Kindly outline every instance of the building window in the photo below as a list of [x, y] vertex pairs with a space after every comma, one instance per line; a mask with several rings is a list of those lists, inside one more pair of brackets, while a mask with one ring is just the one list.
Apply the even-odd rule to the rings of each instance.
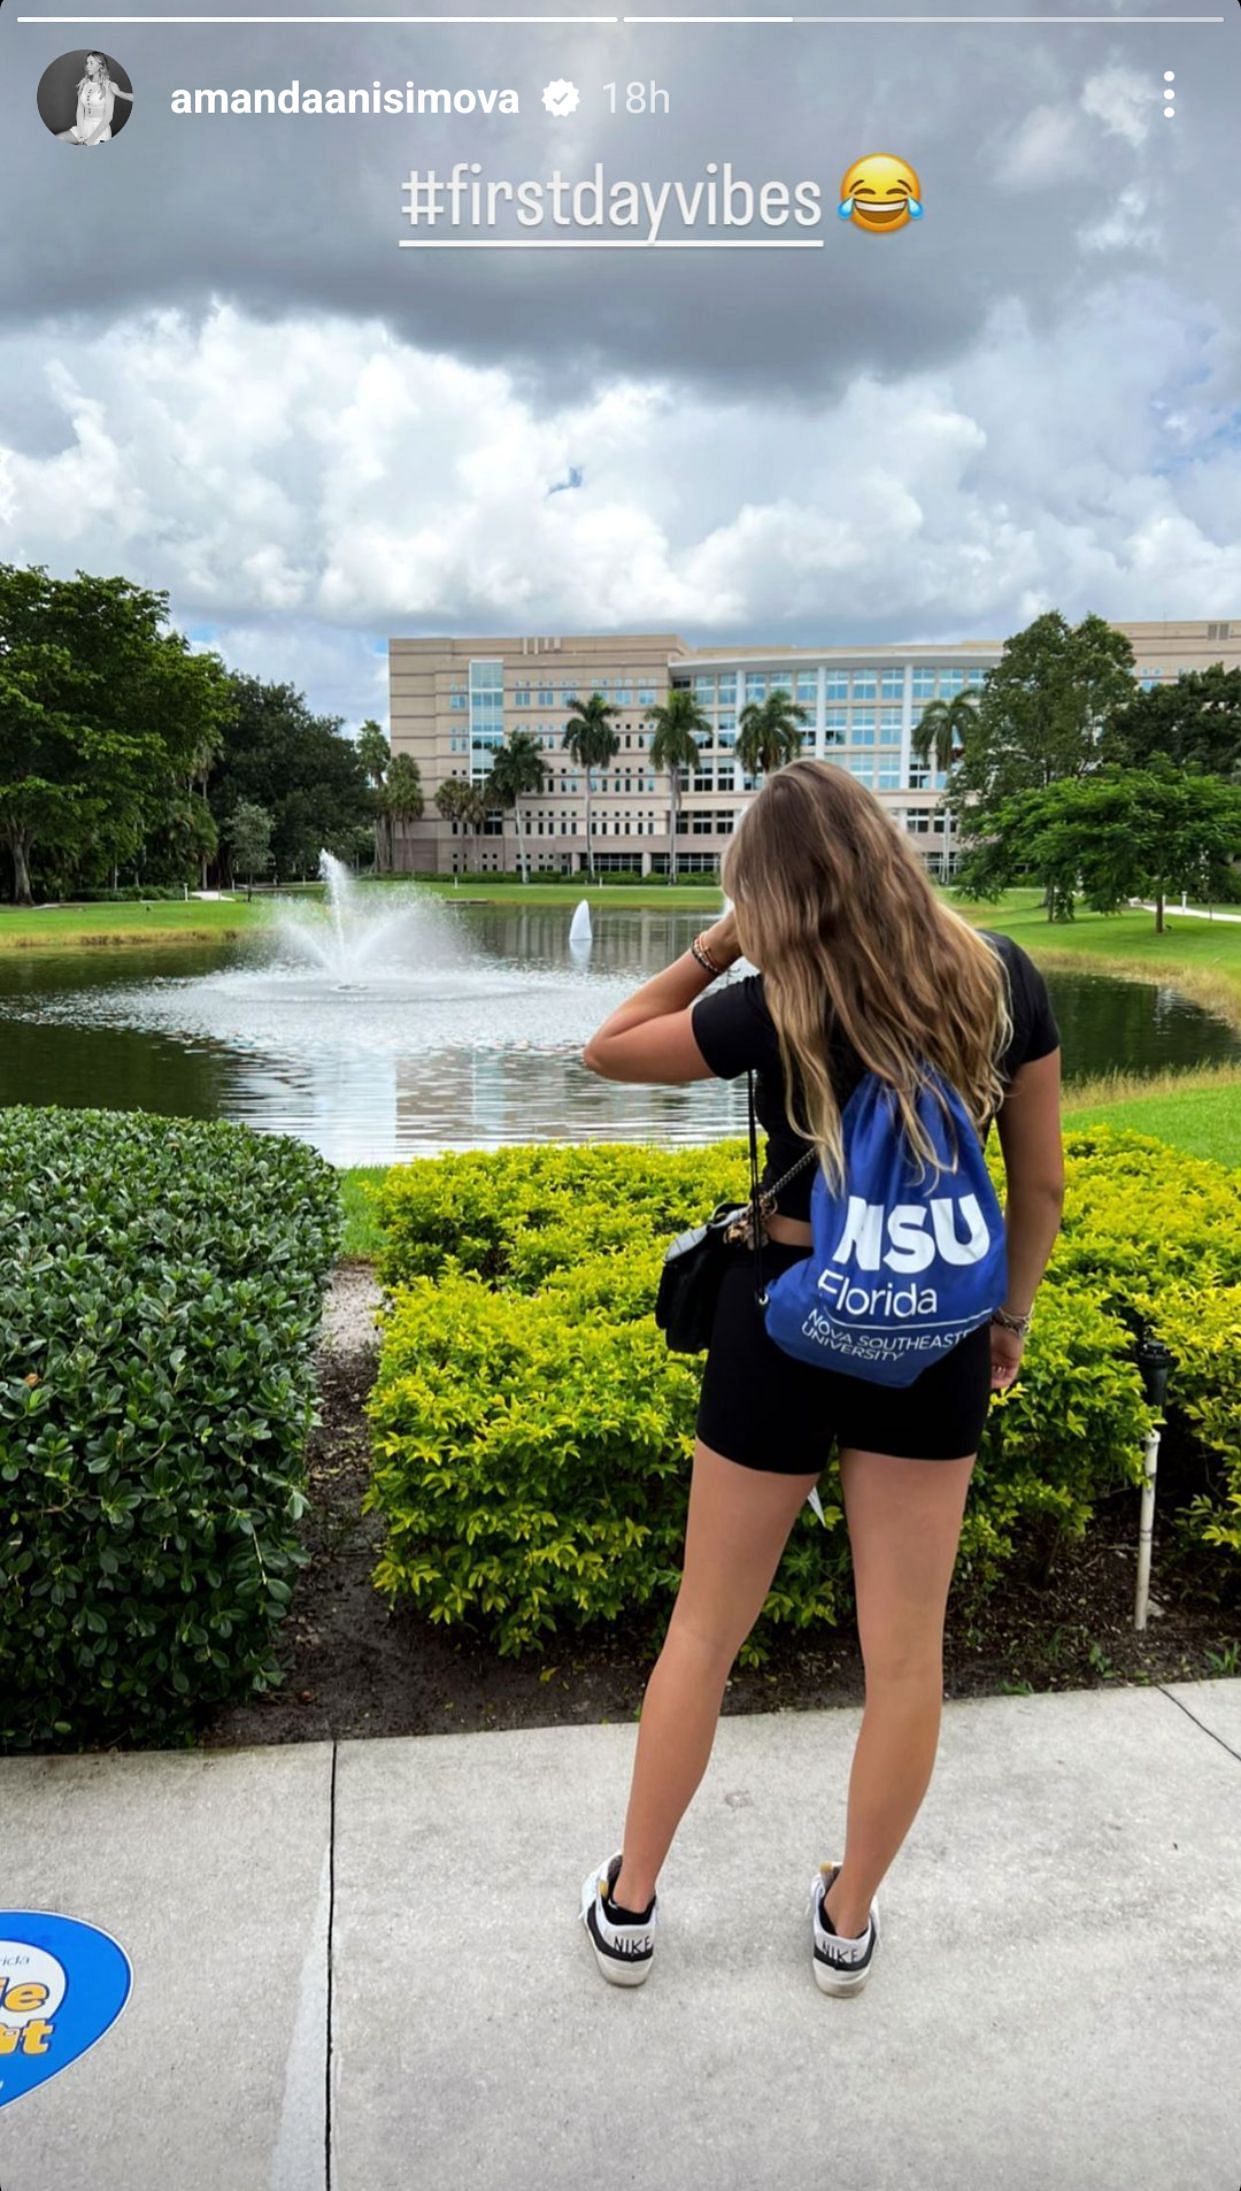
[[899, 743], [902, 725], [902, 709], [886, 707], [880, 711], [880, 723], [883, 743]]
[[817, 704], [819, 678], [816, 670], [798, 670], [796, 680], [796, 696], [799, 703], [813, 705]]
[[851, 755], [846, 762], [847, 769], [859, 781], [870, 788], [875, 788], [875, 760], [873, 756], [855, 757]]
[[1227, 621], [1222, 622], [1209, 622], [1207, 626], [1207, 635], [1208, 641], [1227, 641], [1231, 636], [1231, 624]]
[[849, 743], [856, 745], [874, 745], [876, 741], [876, 722], [873, 710], [866, 711], [854, 709], [849, 729]]
[[952, 698], [959, 694], [964, 687], [965, 677], [963, 671], [945, 668], [939, 671], [939, 692], [941, 697]]
[[826, 673], [825, 688], [827, 701], [844, 700], [848, 698], [849, 681], [847, 672], [829, 669]]
[[529, 707], [531, 703], [531, 687], [527, 684], [520, 684], [514, 687], [513, 698], [513, 704], [517, 707]]
[[728, 703], [735, 705], [737, 690], [737, 678], [735, 672], [723, 672], [719, 674], [718, 687], [718, 693], [720, 704]]
[[873, 701], [877, 698], [877, 678], [875, 672], [856, 672], [853, 678], [852, 691], [854, 700]]
[[972, 687], [981, 687], [985, 682], [988, 672], [985, 668], [971, 667], [966, 673], [967, 684]]
[[848, 726], [848, 711], [842, 707], [828, 707], [825, 713], [825, 723], [830, 738], [834, 733], [836, 743], [842, 738]]
[[881, 753], [878, 762], [877, 788], [882, 791], [898, 790], [900, 786], [900, 768], [899, 755], [895, 753], [891, 754]]
[[886, 669], [882, 672], [881, 683], [881, 697], [886, 700], [892, 699], [903, 700], [905, 679], [904, 669]]
[[914, 700], [929, 700], [935, 696], [935, 672], [933, 668], [915, 667], [912, 672], [912, 692]]

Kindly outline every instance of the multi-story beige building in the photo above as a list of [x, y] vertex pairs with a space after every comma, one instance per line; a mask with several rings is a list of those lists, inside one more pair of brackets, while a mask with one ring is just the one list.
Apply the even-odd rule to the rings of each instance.
[[[529, 731], [545, 751], [548, 774], [545, 794], [522, 800], [522, 822], [530, 870], [586, 870], [585, 775], [562, 746], [569, 705], [597, 690], [612, 704], [619, 749], [609, 767], [592, 771], [591, 815], [595, 870], [602, 875], [622, 869], [668, 874], [671, 789], [667, 773], [651, 768], [646, 712], [678, 684], [692, 687], [712, 727], [700, 742], [700, 766], [682, 777], [677, 849], [678, 871], [716, 874], [725, 842], [756, 783], [735, 758], [740, 709], [782, 687], [808, 710], [802, 749], [845, 767], [870, 787], [937, 869], [943, 860], [937, 797], [945, 779], [912, 755], [911, 736], [926, 703], [980, 684], [1002, 654], [1001, 640], [861, 647], [689, 647], [673, 634], [394, 639], [390, 643], [391, 746], [418, 762], [425, 799], [424, 819], [396, 831], [396, 866], [418, 873], [518, 868], [515, 816], [493, 813], [481, 834], [464, 834], [436, 814], [433, 794], [451, 775], [482, 781], [495, 751], [515, 729]], [[1241, 618], [1229, 621], [1120, 624], [1133, 647], [1137, 682], [1147, 686], [1214, 663], [1241, 668]]]

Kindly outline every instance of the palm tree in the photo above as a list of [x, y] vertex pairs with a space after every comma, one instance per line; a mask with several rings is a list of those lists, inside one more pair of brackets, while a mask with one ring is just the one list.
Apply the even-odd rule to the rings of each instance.
[[463, 830], [475, 835], [482, 829], [489, 807], [494, 803], [486, 794], [483, 786], [473, 783], [462, 777], [450, 777], [440, 784], [434, 795], [434, 801], [441, 818], [456, 824]]
[[[939, 699], [928, 703], [911, 735], [911, 754], [925, 764], [934, 752], [934, 769], [945, 774], [956, 764], [977, 722], [977, 698], [971, 690], [964, 689], [949, 700]], [[940, 802], [943, 819], [942, 873], [946, 882], [950, 874], [951, 812], [946, 791]]]
[[410, 755], [404, 752], [391, 755], [380, 793], [386, 824], [388, 867], [394, 870], [394, 822], [405, 824], [422, 818], [425, 802], [418, 762]]
[[571, 704], [561, 746], [567, 749], [576, 763], [586, 770], [586, 824], [588, 873], [594, 877], [594, 856], [591, 818], [592, 770], [594, 766], [605, 766], [619, 750], [619, 738], [612, 727], [612, 718], [621, 711], [597, 692], [592, 692], [586, 700], [575, 699]]
[[648, 753], [654, 770], [668, 770], [671, 792], [670, 817], [669, 885], [676, 881], [676, 846], [679, 816], [681, 771], [694, 769], [699, 763], [701, 734], [711, 732], [711, 721], [688, 685], [673, 685], [666, 702], [652, 706], [642, 719], [656, 725]]
[[769, 773], [799, 758], [802, 750], [801, 727], [810, 719], [810, 711], [802, 704], [794, 701], [786, 690], [777, 687], [763, 703], [748, 702], [738, 717], [737, 755], [744, 770], [752, 776]]
[[544, 792], [548, 772], [535, 734], [517, 729], [495, 755], [487, 787], [491, 800], [505, 810], [512, 809], [515, 816], [522, 881], [528, 884], [529, 878], [525, 840], [521, 818], [521, 798], [527, 794]]
[[384, 808], [383, 795], [386, 773], [391, 755], [388, 739], [379, 723], [373, 719], [369, 719], [360, 726], [356, 742], [357, 753], [371, 789], [378, 796], [374, 827], [374, 863], [377, 872], [380, 868], [381, 854], [381, 834], [384, 822]]

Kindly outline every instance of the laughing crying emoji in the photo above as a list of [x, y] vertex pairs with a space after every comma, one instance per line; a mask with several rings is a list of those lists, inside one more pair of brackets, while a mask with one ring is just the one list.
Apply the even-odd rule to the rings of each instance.
[[838, 216], [871, 233], [893, 232], [922, 217], [921, 187], [916, 170], [909, 163], [889, 154], [877, 153], [857, 159], [842, 178]]

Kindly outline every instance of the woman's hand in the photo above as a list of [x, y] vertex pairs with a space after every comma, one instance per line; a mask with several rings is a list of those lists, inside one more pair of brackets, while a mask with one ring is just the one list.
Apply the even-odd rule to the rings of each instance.
[[992, 1391], [1005, 1391], [1012, 1385], [1019, 1371], [1024, 1349], [1024, 1336], [992, 1322], [990, 1329], [991, 1374], [990, 1385]]
[[742, 956], [742, 949], [737, 933], [734, 908], [730, 907], [711, 927], [703, 932], [705, 947], [712, 958], [723, 965], [730, 964]]

